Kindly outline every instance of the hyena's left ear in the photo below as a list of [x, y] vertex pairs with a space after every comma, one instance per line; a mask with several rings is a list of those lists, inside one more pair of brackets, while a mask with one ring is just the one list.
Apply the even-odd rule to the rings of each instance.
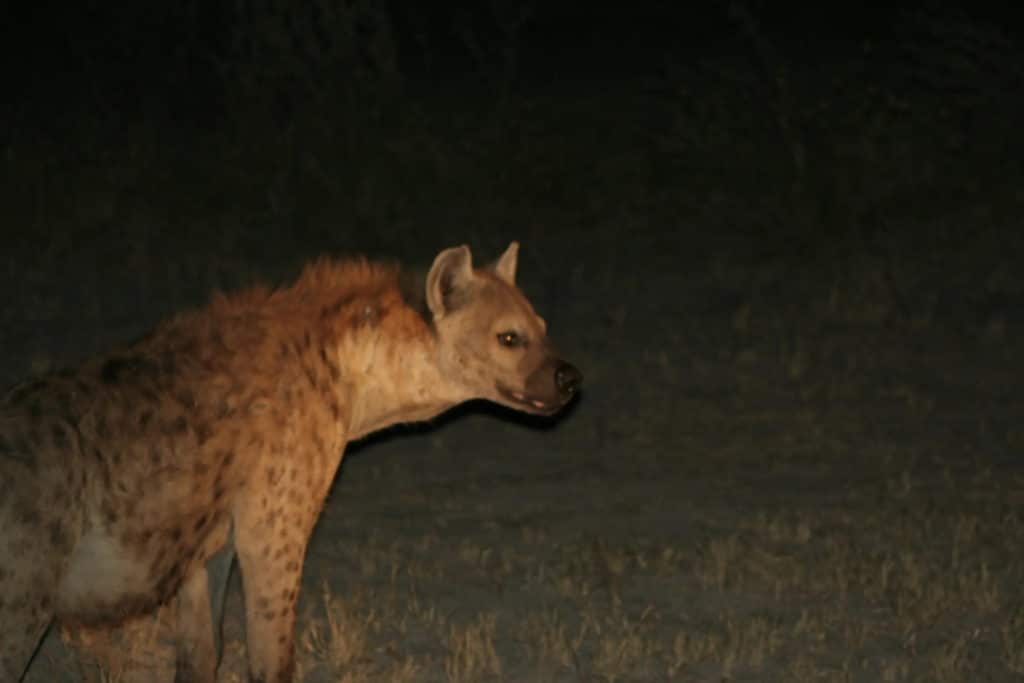
[[458, 308], [464, 300], [464, 295], [467, 286], [473, 277], [472, 257], [468, 246], [462, 245], [442, 251], [435, 259], [426, 279], [426, 297], [428, 306], [436, 320]]
[[519, 246], [518, 241], [512, 241], [499, 259], [493, 264], [492, 268], [494, 272], [498, 277], [511, 286], [515, 286], [515, 279]]

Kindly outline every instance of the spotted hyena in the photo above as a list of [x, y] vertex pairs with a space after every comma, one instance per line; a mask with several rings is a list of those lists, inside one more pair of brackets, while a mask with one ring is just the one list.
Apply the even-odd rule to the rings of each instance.
[[249, 666], [253, 681], [283, 682], [292, 680], [295, 607], [306, 546], [347, 442], [396, 423], [426, 420], [467, 399], [482, 398], [531, 413], [553, 414], [567, 404], [580, 388], [581, 374], [557, 355], [546, 338], [546, 325], [515, 285], [518, 245], [514, 242], [492, 266], [476, 269], [466, 246], [442, 250], [424, 278], [411, 280], [399, 267], [358, 260], [314, 262], [290, 286], [272, 291], [261, 287], [215, 298], [206, 308], [167, 320], [141, 341], [68, 372], [54, 374], [16, 388], [0, 404], [0, 681], [18, 681], [51, 621], [83, 629], [110, 628], [168, 605], [173, 610], [177, 681], [214, 681], [217, 662], [206, 570], [208, 560], [226, 546], [237, 556], [244, 584]]

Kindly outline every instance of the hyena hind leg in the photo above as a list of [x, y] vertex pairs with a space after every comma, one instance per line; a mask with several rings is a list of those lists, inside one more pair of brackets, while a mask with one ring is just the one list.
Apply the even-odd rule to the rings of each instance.
[[211, 557], [207, 562], [206, 569], [208, 577], [209, 597], [209, 607], [212, 617], [212, 622], [215, 650], [218, 662], [223, 655], [223, 628], [226, 604], [226, 597], [234, 565], [235, 553], [233, 542], [229, 541], [225, 546]]
[[234, 557], [234, 547], [226, 524], [211, 543], [223, 546], [211, 556], [203, 567], [193, 573], [180, 588], [176, 601], [175, 632], [176, 648], [175, 683], [213, 683], [216, 679], [216, 672], [222, 652], [222, 628], [225, 599]]
[[19, 609], [0, 608], [0, 624], [3, 628], [2, 641], [0, 641], [0, 681], [9, 682], [20, 681], [25, 672], [52, 620], [50, 615], [34, 615]]

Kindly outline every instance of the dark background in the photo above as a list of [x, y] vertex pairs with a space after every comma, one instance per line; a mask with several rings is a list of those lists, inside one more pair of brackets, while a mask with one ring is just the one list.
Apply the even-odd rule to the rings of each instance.
[[[534, 666], [552, 680], [822, 680], [922, 680], [1008, 680], [1024, 671], [1020, 545], [1022, 372], [1024, 155], [1024, 11], [1016, 3], [914, 3], [867, 9], [856, 3], [699, 2], [596, 3], [236, 2], [6, 4], [0, 17], [0, 197], [0, 353], [3, 384], [69, 364], [131, 338], [176, 310], [202, 304], [214, 289], [285, 280], [318, 254], [356, 252], [426, 264], [443, 247], [468, 242], [479, 263], [495, 258], [512, 238], [521, 240], [520, 280], [564, 351], [586, 374], [585, 394], [563, 422], [542, 425], [478, 407], [427, 432], [375, 440], [347, 460], [320, 532], [369, 553], [369, 528], [400, 545], [447, 519], [438, 498], [467, 505], [458, 536], [524, 553], [508, 577], [520, 611], [482, 590], [470, 604], [502, 615], [497, 637], [506, 680], [535, 680]], [[515, 626], [541, 605], [555, 609], [573, 634], [592, 617], [610, 634], [650, 636], [650, 650], [610, 660], [592, 623], [567, 665], [525, 655]], [[821, 619], [814, 643], [795, 625], [766, 656], [692, 653], [676, 633], [728, 640], [736, 623], [802, 624], [798, 606], [820, 606], [855, 597]], [[345, 572], [347, 555], [325, 555], [321, 540], [306, 570], [314, 586], [325, 575], [346, 595], [373, 578]], [[440, 678], [444, 647], [425, 624], [421, 640], [398, 640]], [[456, 561], [421, 591], [466, 610], [443, 586], [475, 575]], [[537, 566], [549, 566], [594, 591], [523, 584]], [[708, 583], [699, 577], [725, 546], [735, 550], [732, 579]], [[548, 542], [523, 548], [511, 540], [529, 524], [547, 530]], [[779, 538], [754, 519], [778, 520], [798, 538]], [[980, 602], [982, 567], [998, 598]]]

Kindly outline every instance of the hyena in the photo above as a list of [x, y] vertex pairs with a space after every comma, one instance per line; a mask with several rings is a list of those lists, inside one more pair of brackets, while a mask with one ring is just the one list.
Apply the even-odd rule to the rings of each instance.
[[546, 324], [515, 285], [518, 245], [514, 241], [493, 265], [476, 269], [466, 245], [441, 251], [424, 278], [412, 281], [399, 267], [365, 261], [322, 259], [307, 267], [292, 285], [274, 290], [260, 287], [214, 298], [207, 307], [169, 319], [140, 341], [71, 370], [47, 376], [12, 390], [0, 408], [0, 680], [18, 681], [51, 621], [82, 628], [110, 628], [168, 605], [174, 610], [176, 681], [214, 681], [218, 667], [205, 563], [222, 548], [231, 548], [242, 572], [250, 678], [254, 681], [281, 683], [293, 680], [295, 608], [306, 546], [347, 443], [395, 423], [427, 420], [461, 402], [480, 398], [534, 414], [553, 415], [580, 390], [581, 372], [558, 356], [546, 337]]

